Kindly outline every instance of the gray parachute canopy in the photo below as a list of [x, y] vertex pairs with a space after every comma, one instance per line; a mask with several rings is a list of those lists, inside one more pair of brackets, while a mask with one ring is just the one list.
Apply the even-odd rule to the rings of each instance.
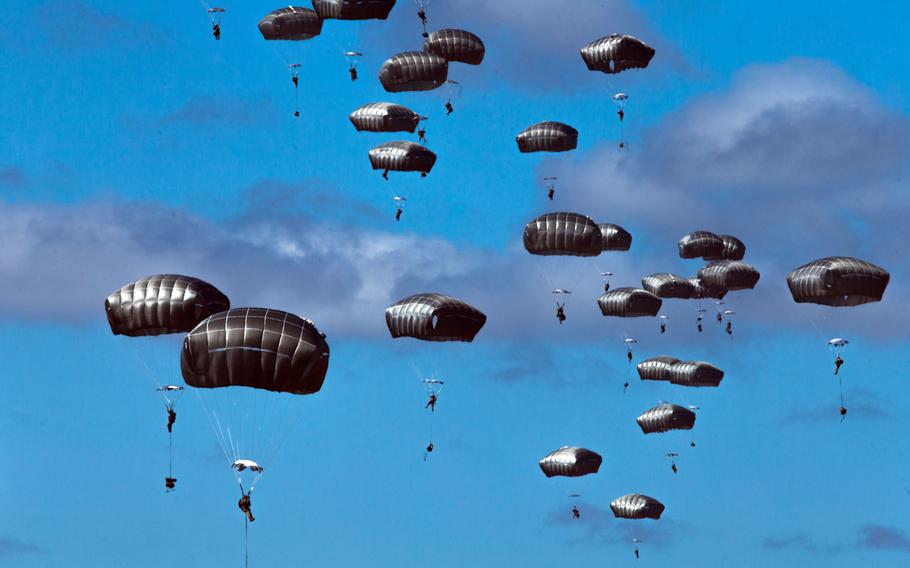
[[369, 150], [369, 159], [374, 170], [380, 169], [405, 172], [416, 171], [425, 174], [431, 171], [436, 161], [436, 154], [419, 144], [407, 141], [386, 142]]
[[230, 305], [229, 299], [211, 284], [193, 277], [171, 274], [148, 276], [126, 285], [109, 295], [105, 302], [105, 309], [112, 332], [116, 335], [141, 336], [188, 332], [201, 321], [213, 314], [228, 309]]
[[323, 19], [357, 20], [374, 19], [385, 20], [397, 0], [311, 0], [315, 11]]
[[416, 91], [425, 91], [435, 89], [447, 82], [448, 62], [440, 56], [419, 51], [410, 51], [397, 54], [385, 61], [379, 72], [379, 79], [384, 89], [389, 92]]
[[693, 285], [694, 289], [692, 299], [706, 299], [710, 298], [717, 299], [722, 299], [727, 294], [727, 290], [724, 288], [706, 285], [700, 278], [692, 278], [688, 280]]
[[642, 284], [644, 289], [653, 294], [661, 298], [670, 298], [691, 299], [695, 294], [695, 286], [688, 280], [682, 277], [669, 273], [656, 273], [642, 278]]
[[610, 506], [615, 518], [638, 519], [659, 519], [666, 507], [657, 500], [648, 496], [637, 494], [629, 494], [618, 498], [611, 502]]
[[632, 235], [623, 228], [618, 225], [607, 223], [599, 224], [603, 239], [603, 251], [627, 251], [631, 248], [632, 240]]
[[583, 47], [580, 51], [582, 57], [589, 70], [603, 72], [609, 74], [619, 73], [628, 69], [647, 67], [655, 53], [654, 49], [635, 37], [619, 34], [612, 35], [596, 40]]
[[636, 420], [644, 434], [657, 433], [661, 433], [673, 430], [690, 430], [694, 428], [696, 417], [695, 413], [690, 409], [680, 406], [668, 403], [664, 403], [650, 409], [638, 416]]
[[348, 117], [358, 131], [385, 132], [393, 132], [404, 131], [413, 133], [416, 129], [420, 119], [419, 115], [404, 106], [385, 102], [365, 104], [352, 112]]
[[459, 29], [442, 29], [432, 33], [425, 39], [424, 50], [428, 53], [435, 54], [449, 61], [455, 61], [478, 66], [483, 60], [485, 53], [485, 47], [481, 39], [473, 33]]
[[313, 38], [321, 33], [323, 20], [314, 11], [307, 8], [290, 6], [272, 11], [260, 20], [258, 27], [264, 39], [269, 40], [305, 40]]
[[521, 153], [542, 152], [561, 152], [573, 150], [577, 147], [578, 131], [574, 128], [564, 123], [553, 121], [543, 121], [530, 126], [516, 136], [517, 147]]
[[686, 259], [691, 258], [722, 257], [724, 248], [724, 241], [717, 235], [708, 231], [696, 231], [683, 236], [678, 243], [679, 256]]
[[724, 260], [711, 263], [698, 271], [697, 276], [705, 285], [730, 291], [754, 288], [760, 278], [760, 273], [752, 266], [741, 261]]
[[599, 297], [597, 302], [604, 316], [629, 317], [641, 317], [656, 316], [662, 304], [662, 300], [653, 294], [643, 289], [624, 287], [611, 290]]
[[718, 387], [724, 376], [724, 372], [709, 363], [701, 361], [680, 361], [670, 366], [668, 371], [669, 377], [669, 381], [673, 384], [692, 387]]
[[387, 325], [393, 338], [408, 337], [429, 341], [458, 341], [471, 342], [485, 324], [486, 316], [476, 308], [459, 299], [449, 296], [432, 293], [424, 293], [410, 296], [388, 307], [385, 312]]
[[556, 476], [577, 477], [597, 473], [602, 463], [602, 457], [595, 452], [584, 448], [565, 446], [548, 454], [539, 461], [540, 468], [548, 478]]
[[720, 255], [716, 256], [706, 256], [704, 260], [741, 260], [744, 258], [746, 251], [746, 246], [741, 240], [734, 236], [728, 235], [718, 235], [723, 244], [723, 247]]
[[644, 360], [637, 365], [637, 370], [641, 380], [649, 380], [670, 381], [670, 368], [675, 364], [681, 361], [673, 357], [665, 356], [659, 356]]
[[310, 394], [319, 391], [323, 385], [329, 362], [329, 347], [325, 339], [312, 322], [283, 311], [263, 308], [236, 308], [215, 314], [203, 321], [186, 336], [180, 360], [183, 377], [188, 385], [199, 388], [214, 388], [240, 386], [296, 394]]
[[826, 257], [801, 266], [789, 273], [787, 277], [787, 282], [795, 303], [812, 303], [837, 307], [852, 306], [881, 301], [890, 279], [890, 274], [884, 269], [866, 261], [850, 257]]
[[542, 215], [528, 223], [525, 227], [523, 235], [524, 248], [531, 254], [549, 256], [558, 255], [581, 256], [597, 256], [604, 250], [603, 235], [600, 226], [588, 217], [577, 213], [567, 212], [555, 212]]

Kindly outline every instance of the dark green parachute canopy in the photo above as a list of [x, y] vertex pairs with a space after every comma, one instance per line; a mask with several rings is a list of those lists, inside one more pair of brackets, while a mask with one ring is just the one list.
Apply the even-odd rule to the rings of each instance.
[[385, 61], [379, 72], [379, 79], [384, 89], [389, 92], [418, 91], [424, 91], [436, 89], [447, 81], [448, 65], [447, 61], [440, 56], [419, 51], [410, 51], [397, 54]]
[[701, 387], [718, 387], [724, 376], [724, 372], [709, 363], [701, 361], [681, 361], [675, 358], [666, 356], [660, 356], [645, 360], [637, 365], [637, 370], [641, 380], [652, 380], [665, 381], [682, 386]]
[[746, 246], [741, 240], [734, 236], [728, 235], [719, 235], [723, 245], [723, 247], [720, 255], [714, 256], [706, 256], [704, 260], [741, 260], [744, 258], [746, 251]]
[[581, 56], [589, 70], [603, 72], [609, 74], [619, 73], [628, 69], [647, 67], [654, 54], [655, 50], [640, 40], [631, 36], [619, 34], [613, 34], [589, 43], [580, 50]]
[[801, 266], [789, 273], [787, 277], [787, 282], [794, 301], [798, 303], [812, 303], [836, 307], [855, 306], [867, 303], [880, 301], [890, 280], [890, 274], [884, 269], [866, 261], [850, 257], [826, 257]]
[[239, 386], [296, 394], [311, 394], [319, 391], [323, 385], [329, 362], [329, 347], [325, 339], [312, 322], [280, 310], [257, 308], [236, 308], [218, 313], [201, 322], [185, 338], [181, 355], [181, 370], [186, 384], [198, 388], [215, 388]]
[[321, 33], [323, 20], [314, 11], [307, 8], [290, 6], [272, 11], [260, 20], [258, 25], [263, 38], [267, 40], [305, 40], [313, 38]]
[[637, 370], [641, 380], [649, 380], [670, 381], [670, 369], [672, 365], [681, 362], [677, 358], [666, 356], [659, 356], [644, 360], [637, 365]]
[[631, 248], [632, 240], [632, 235], [623, 228], [618, 225], [607, 223], [599, 224], [603, 239], [603, 251], [627, 251]]
[[385, 312], [387, 325], [393, 338], [408, 337], [429, 341], [458, 341], [471, 342], [485, 324], [486, 316], [476, 308], [457, 298], [433, 293], [424, 293], [410, 296], [388, 307]]
[[147, 277], [125, 285], [119, 290], [109, 295], [105, 302], [105, 309], [112, 332], [116, 335], [143, 336], [188, 332], [201, 321], [213, 314], [228, 309], [230, 305], [229, 299], [211, 284], [193, 277], [169, 274]]
[[662, 304], [662, 299], [643, 289], [624, 287], [609, 291], [598, 298], [597, 302], [604, 316], [627, 317], [643, 317], [656, 316]]
[[431, 172], [436, 160], [436, 155], [425, 147], [409, 141], [396, 141], [385, 143], [375, 147], [369, 151], [369, 157], [373, 170], [379, 169], [404, 172], [415, 171], [425, 174]]
[[754, 267], [741, 261], [723, 260], [711, 263], [698, 271], [697, 276], [705, 285], [730, 291], [749, 289], [754, 288], [760, 278], [760, 274]]
[[659, 519], [665, 509], [664, 505], [654, 498], [638, 494], [629, 494], [618, 498], [611, 502], [610, 506], [615, 518], [638, 519]]
[[320, 18], [325, 19], [355, 20], [376, 19], [385, 20], [397, 0], [312, 0], [313, 8]]
[[695, 286], [688, 280], [682, 277], [669, 273], [656, 273], [642, 278], [642, 284], [644, 289], [653, 294], [661, 298], [671, 298], [688, 299], [693, 298], [695, 291]]
[[531, 254], [549, 256], [558, 255], [581, 256], [586, 257], [599, 255], [604, 250], [603, 233], [599, 225], [590, 218], [581, 214], [569, 212], [554, 212], [542, 215], [528, 223], [524, 229], [523, 240], [525, 249]]
[[700, 278], [692, 278], [688, 280], [694, 286], [693, 299], [721, 299], [729, 292], [724, 288], [706, 285]]
[[424, 46], [425, 52], [437, 55], [449, 61], [460, 62], [478, 66], [483, 60], [485, 53], [485, 47], [481, 39], [473, 33], [459, 29], [442, 29], [432, 33], [425, 39]]
[[690, 430], [694, 428], [696, 417], [695, 413], [690, 409], [680, 406], [667, 403], [663, 403], [646, 411], [637, 417], [636, 421], [640, 427], [644, 434], [657, 433], [661, 433], [673, 430]]
[[539, 461], [539, 465], [544, 474], [549, 478], [555, 476], [576, 477], [597, 473], [602, 463], [602, 457], [595, 452], [584, 448], [565, 446], [550, 453]]
[[520, 153], [543, 152], [561, 152], [573, 150], [577, 147], [578, 131], [574, 128], [564, 123], [553, 121], [544, 121], [530, 126], [515, 137]]
[[403, 106], [385, 102], [367, 104], [358, 108], [349, 115], [349, 119], [358, 131], [385, 132], [393, 132], [404, 131], [414, 133], [421, 118], [415, 112]]

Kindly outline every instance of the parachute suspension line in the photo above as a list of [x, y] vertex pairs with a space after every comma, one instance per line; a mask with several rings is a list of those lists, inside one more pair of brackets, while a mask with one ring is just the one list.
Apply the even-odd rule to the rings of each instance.
[[249, 521], [245, 517], [244, 522], [245, 527], [244, 532], [244, 544], [245, 564], [245, 568], [248, 568], [249, 562], [249, 552], [248, 535]]
[[223, 432], [217, 418], [217, 414], [213, 412], [210, 412], [196, 389], [193, 390], [197, 397], [197, 398], [203, 406], [207, 419], [208, 420], [225, 458], [230, 466], [236, 461], [231, 459], [228, 453]]
[[[131, 341], [127, 341], [130, 347], [139, 359], [143, 366], [149, 379], [155, 387], [160, 389], [163, 386], [158, 379], [156, 373], [152, 370], [143, 354], [141, 349]], [[166, 395], [162, 394], [166, 401], [167, 401]]]

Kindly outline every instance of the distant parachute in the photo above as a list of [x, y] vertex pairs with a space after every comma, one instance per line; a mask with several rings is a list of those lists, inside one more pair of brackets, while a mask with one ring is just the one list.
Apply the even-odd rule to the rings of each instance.
[[612, 34], [612, 35], [596, 40], [586, 45], [580, 50], [581, 56], [589, 70], [612, 74], [619, 73], [628, 69], [641, 68], [646, 68], [654, 55], [655, 50], [637, 38], [628, 35]]
[[626, 287], [611, 290], [598, 298], [597, 302], [604, 316], [629, 317], [643, 317], [656, 316], [662, 304], [662, 300], [646, 290]]
[[357, 20], [376, 19], [385, 20], [397, 1], [393, 0], [311, 0], [315, 11], [323, 19]]
[[542, 215], [527, 224], [524, 230], [523, 239], [525, 248], [530, 254], [549, 256], [558, 255], [581, 256], [599, 256], [604, 249], [603, 233], [600, 226], [588, 217], [577, 213], [567, 212], [555, 212]]
[[269, 40], [307, 40], [319, 35], [321, 32], [323, 20], [318, 16], [316, 12], [307, 8], [290, 6], [272, 11], [260, 20], [258, 27], [264, 39]]
[[416, 143], [405, 141], [394, 141], [385, 143], [375, 147], [369, 151], [369, 158], [373, 169], [378, 170], [408, 172], [417, 171], [424, 177], [431, 171], [436, 161], [436, 155], [428, 149]]
[[459, 29], [442, 29], [432, 33], [424, 41], [424, 51], [441, 57], [450, 62], [455, 61], [474, 65], [478, 65], [483, 61], [485, 53], [485, 47], [481, 39], [473, 33]]
[[180, 360], [182, 374], [187, 384], [199, 388], [217, 388], [242, 386], [271, 391], [295, 394], [311, 394], [319, 391], [323, 385], [329, 362], [329, 347], [325, 339], [312, 322], [280, 310], [257, 308], [235, 308], [215, 314], [200, 323], [185, 338]]
[[698, 278], [708, 286], [734, 291], [754, 288], [760, 278], [760, 274], [754, 267], [741, 261], [727, 260], [713, 262], [699, 270], [697, 274]]
[[681, 361], [672, 357], [661, 356], [644, 360], [636, 366], [641, 380], [650, 380], [667, 381], [681, 386], [702, 387], [715, 387], [719, 385], [724, 376], [724, 372], [709, 363], [701, 361]]
[[516, 142], [521, 153], [542, 152], [563, 152], [572, 150], [577, 147], [578, 131], [574, 128], [564, 123], [552, 121], [545, 121], [530, 126], [516, 136]]
[[656, 273], [642, 278], [642, 285], [645, 290], [661, 298], [667, 299], [670, 298], [689, 299], [694, 297], [696, 290], [695, 286], [688, 280], [682, 277], [669, 273]]
[[448, 75], [448, 64], [445, 59], [437, 55], [415, 51], [410, 51], [397, 54], [388, 59], [382, 66], [379, 72], [379, 79], [385, 90], [389, 92], [416, 91], [424, 91], [436, 89], [446, 83]]
[[611, 502], [610, 506], [615, 518], [636, 519], [659, 519], [665, 509], [664, 505], [654, 498], [638, 494], [629, 494], [618, 498]]
[[395, 132], [402, 131], [414, 133], [421, 118], [415, 112], [403, 106], [391, 103], [382, 102], [364, 105], [352, 112], [348, 117], [358, 131], [385, 132]]
[[215, 313], [228, 309], [230, 305], [229, 299], [214, 286], [197, 278], [172, 274], [161, 274], [147, 277], [125, 285], [119, 290], [109, 295], [105, 302], [105, 308], [112, 333], [131, 337], [188, 332], [201, 321]]
[[837, 307], [854, 306], [881, 301], [890, 279], [890, 274], [884, 269], [866, 261], [850, 257], [826, 257], [801, 266], [789, 273], [787, 277], [787, 282], [794, 301], [798, 303], [812, 303]]
[[539, 461], [540, 468], [548, 478], [556, 476], [577, 477], [597, 473], [602, 463], [602, 457], [595, 452], [584, 448], [564, 446], [550, 453]]
[[458, 341], [471, 342], [486, 322], [486, 316], [474, 307], [457, 298], [439, 294], [425, 293], [407, 297], [387, 308], [385, 312], [387, 325], [393, 338], [410, 337], [427, 341]]
[[694, 427], [696, 416], [692, 410], [684, 407], [668, 403], [664, 403], [657, 406], [646, 411], [639, 416], [636, 421], [644, 434], [661, 433], [673, 430], [690, 430]]

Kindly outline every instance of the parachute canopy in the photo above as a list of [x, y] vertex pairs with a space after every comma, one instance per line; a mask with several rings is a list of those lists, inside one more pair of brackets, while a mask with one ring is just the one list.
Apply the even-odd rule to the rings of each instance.
[[325, 19], [355, 20], [376, 19], [385, 20], [397, 1], [394, 0], [312, 0], [313, 8], [320, 18]]
[[448, 61], [455, 61], [478, 66], [483, 60], [485, 53], [485, 47], [481, 39], [473, 33], [459, 29], [442, 29], [432, 33], [425, 39], [424, 46], [425, 52], [437, 55]]
[[358, 131], [385, 132], [393, 132], [404, 131], [414, 133], [421, 118], [415, 112], [403, 106], [385, 102], [365, 104], [352, 112], [348, 117]]
[[667, 403], [663, 403], [646, 411], [637, 417], [636, 421], [640, 427], [644, 434], [657, 433], [661, 433], [673, 430], [690, 430], [694, 427], [696, 416], [692, 410], [681, 406]]
[[379, 79], [385, 90], [389, 92], [416, 91], [425, 91], [435, 89], [447, 82], [448, 64], [446, 60], [440, 56], [419, 51], [409, 51], [397, 54], [385, 61], [379, 72]]
[[669, 273], [656, 273], [642, 278], [642, 285], [645, 290], [661, 298], [670, 298], [691, 299], [695, 294], [695, 286], [688, 280], [682, 277]]
[[125, 285], [119, 290], [109, 295], [105, 302], [105, 309], [112, 332], [116, 335], [141, 336], [185, 332], [189, 331], [201, 321], [215, 313], [228, 309], [230, 305], [228, 298], [211, 284], [193, 277], [171, 274], [149, 276]]
[[542, 215], [528, 223], [524, 229], [523, 240], [525, 248], [530, 254], [549, 256], [558, 255], [581, 256], [598, 256], [604, 249], [604, 242], [602, 228], [590, 218], [581, 214], [569, 212], [555, 212]]
[[415, 171], [425, 174], [430, 172], [436, 161], [436, 155], [428, 149], [416, 143], [405, 141], [394, 141], [385, 143], [375, 147], [369, 151], [369, 157], [373, 170], [379, 169], [404, 172]]
[[630, 69], [647, 67], [654, 54], [655, 50], [637, 38], [628, 35], [612, 34], [612, 35], [596, 40], [586, 45], [580, 50], [581, 56], [590, 71], [599, 71], [609, 74], [615, 74]]
[[746, 248], [745, 244], [738, 238], [730, 235], [718, 235], [722, 242], [722, 247], [721, 254], [717, 256], [706, 256], [704, 260], [741, 260], [745, 257]]
[[680, 360], [669, 356], [659, 356], [642, 361], [636, 366], [641, 380], [649, 380], [670, 381], [669, 369], [673, 365], [680, 362]]
[[618, 498], [611, 502], [610, 506], [615, 518], [638, 519], [659, 519], [666, 507], [657, 500], [648, 496], [637, 494], [629, 494]]
[[486, 317], [482, 312], [458, 298], [434, 293], [424, 293], [410, 296], [388, 307], [385, 312], [387, 325], [393, 338], [404, 337], [411, 337], [428, 341], [458, 341], [471, 342], [486, 322]]
[[574, 128], [564, 123], [553, 121], [544, 121], [530, 126], [516, 136], [517, 147], [521, 153], [542, 152], [561, 152], [573, 150], [577, 147], [578, 131]]
[[625, 287], [611, 290], [599, 297], [597, 302], [604, 316], [629, 317], [638, 317], [657, 316], [663, 301], [653, 294], [643, 289]]
[[239, 472], [243, 471], [248, 469], [253, 472], [261, 473], [264, 471], [262, 467], [254, 461], [246, 459], [238, 459], [231, 464], [231, 468]]
[[168, 385], [162, 386], [157, 388], [156, 390], [162, 392], [173, 392], [180, 391], [184, 390], [184, 387], [177, 385]]
[[688, 280], [693, 286], [693, 299], [709, 299], [707, 298], [722, 299], [727, 294], [727, 290], [724, 288], [706, 285], [700, 278], [692, 278]]
[[313, 38], [321, 33], [323, 20], [314, 11], [307, 8], [290, 6], [272, 11], [260, 20], [258, 27], [264, 39], [269, 40], [305, 40]]
[[595, 452], [584, 448], [564, 446], [550, 453], [539, 461], [540, 468], [548, 478], [556, 476], [577, 477], [597, 473], [602, 462], [602, 457]]
[[183, 377], [188, 385], [199, 388], [214, 388], [240, 386], [296, 394], [311, 394], [319, 391], [323, 385], [329, 362], [329, 346], [313, 322], [279, 310], [259, 308], [236, 308], [218, 313], [201, 322], [185, 338], [180, 360]]
[[711, 263], [699, 270], [697, 274], [698, 278], [708, 286], [728, 290], [741, 290], [754, 288], [760, 278], [760, 274], [754, 267], [741, 261], [727, 260], [722, 260]]
[[627, 251], [631, 248], [632, 240], [632, 235], [623, 228], [618, 225], [607, 223], [599, 224], [603, 240], [603, 245], [602, 249], [605, 251]]
[[637, 369], [641, 380], [652, 380], [665, 381], [682, 386], [699, 387], [718, 387], [724, 376], [724, 372], [709, 363], [701, 361], [681, 361], [671, 357], [661, 356], [648, 359], [638, 364]]
[[678, 244], [680, 258], [702, 258], [706, 260], [743, 260], [746, 250], [745, 244], [736, 237], [728, 235], [717, 235], [708, 231], [696, 231], [682, 237]]
[[801, 266], [789, 273], [787, 277], [788, 286], [796, 303], [812, 303], [837, 307], [852, 306], [881, 301], [891, 275], [884, 269], [866, 261], [850, 257], [826, 257]]

